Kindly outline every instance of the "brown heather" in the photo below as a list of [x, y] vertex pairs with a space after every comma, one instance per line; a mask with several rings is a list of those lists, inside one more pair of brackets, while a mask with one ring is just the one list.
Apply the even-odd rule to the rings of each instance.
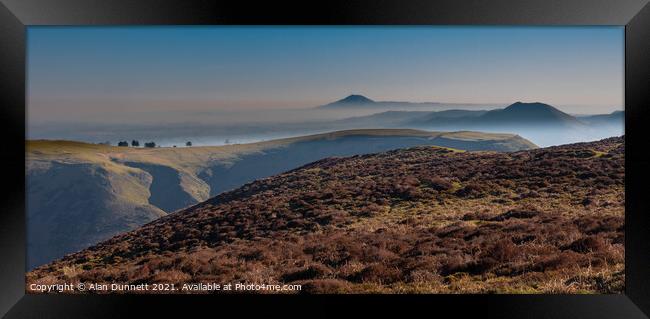
[[159, 283], [209, 282], [282, 283], [303, 284], [303, 292], [334, 293], [621, 293], [624, 288], [624, 138], [611, 138], [600, 141], [509, 153], [481, 152], [463, 152], [437, 147], [421, 147], [346, 158], [328, 158], [282, 174], [254, 182], [173, 214], [27, 273], [27, 283], [84, 282]]

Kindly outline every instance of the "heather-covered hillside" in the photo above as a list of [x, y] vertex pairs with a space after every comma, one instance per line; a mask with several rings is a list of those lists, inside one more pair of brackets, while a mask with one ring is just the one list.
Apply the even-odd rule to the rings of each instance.
[[517, 293], [600, 293], [623, 292], [624, 286], [624, 138], [609, 138], [601, 141], [506, 153], [492, 152], [469, 152], [440, 147], [424, 146], [367, 155], [324, 159], [276, 176], [258, 180], [152, 222], [140, 228], [38, 268], [27, 274], [27, 283], [99, 282], [138, 283], [234, 282], [302, 284], [305, 292], [472, 293], [476, 292]]

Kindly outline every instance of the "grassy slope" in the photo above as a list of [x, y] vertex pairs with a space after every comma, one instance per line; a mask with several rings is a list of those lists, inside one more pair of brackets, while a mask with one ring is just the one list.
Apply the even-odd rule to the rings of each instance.
[[595, 293], [622, 292], [624, 283], [624, 145], [621, 137], [601, 141], [511, 153], [457, 152], [445, 148], [421, 147], [339, 159], [325, 159], [277, 176], [257, 181], [203, 203], [167, 216], [133, 231], [30, 272], [27, 276], [28, 283], [87, 282], [219, 282], [302, 283], [306, 290], [315, 292], [436, 292]]
[[[167, 166], [178, 171], [181, 177], [181, 187], [198, 201], [206, 200], [209, 196], [209, 186], [203, 181], [197, 177], [200, 171], [217, 162], [227, 163], [235, 161], [241, 156], [275, 148], [283, 147], [293, 143], [320, 140], [328, 140], [352, 136], [408, 136], [433, 138], [442, 137], [448, 139], [463, 141], [494, 141], [512, 144], [515, 149], [537, 148], [534, 144], [515, 135], [506, 134], [471, 132], [432, 132], [404, 129], [366, 129], [342, 131], [247, 144], [182, 148], [173, 148], [169, 147], [149, 149], [100, 145], [71, 141], [34, 140], [26, 142], [28, 168], [46, 165], [51, 161], [56, 161], [66, 163], [90, 163], [100, 165], [106, 169], [117, 174], [126, 174], [135, 173], [139, 170], [120, 163], [126, 162], [134, 162]], [[137, 201], [142, 201], [141, 192], [136, 192], [132, 200]]]

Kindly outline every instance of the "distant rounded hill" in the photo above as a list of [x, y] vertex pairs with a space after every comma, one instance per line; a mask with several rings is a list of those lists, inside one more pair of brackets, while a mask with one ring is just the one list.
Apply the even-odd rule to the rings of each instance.
[[504, 123], [515, 124], [532, 123], [560, 125], [583, 125], [578, 119], [568, 114], [563, 112], [552, 106], [547, 104], [536, 102], [532, 103], [516, 102], [503, 109], [490, 111], [475, 119], [482, 124]]
[[372, 108], [381, 109], [402, 108], [435, 107], [439, 106], [441, 103], [433, 102], [420, 102], [420, 103], [400, 101], [376, 101], [362, 95], [357, 94], [353, 94], [344, 98], [328, 104], [323, 105], [316, 107], [319, 109], [367, 109]]
[[[392, 128], [408, 128], [441, 131], [451, 131], [468, 130], [486, 132], [504, 132], [513, 133], [530, 139], [540, 146], [547, 146], [565, 144], [600, 139], [624, 134], [624, 120], [625, 114], [623, 110], [605, 114], [577, 115], [568, 114], [551, 105], [539, 102], [528, 103], [522, 102], [517, 102], [504, 107], [494, 109], [486, 105], [482, 106], [445, 105], [443, 110], [431, 111], [436, 108], [418, 109], [413, 102], [406, 107], [402, 107], [391, 104], [387, 107], [373, 107], [376, 113], [339, 120], [338, 124], [342, 127], [369, 128], [375, 127]], [[374, 102], [380, 105], [387, 102]]]
[[322, 109], [340, 109], [361, 108], [376, 107], [379, 103], [362, 95], [353, 94], [344, 98], [328, 104], [316, 107]]
[[332, 103], [328, 104], [329, 105], [353, 104], [373, 104], [376, 102], [362, 95], [358, 95], [352, 94], [342, 99]]

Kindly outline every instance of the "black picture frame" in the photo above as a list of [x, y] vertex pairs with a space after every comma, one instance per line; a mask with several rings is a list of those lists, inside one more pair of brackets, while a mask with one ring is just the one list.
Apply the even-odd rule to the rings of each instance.
[[[0, 215], [0, 314], [9, 318], [112, 318], [133, 317], [138, 308], [153, 317], [154, 313], [179, 314], [188, 317], [202, 311], [215, 316], [224, 315], [226, 310], [245, 316], [274, 314], [319, 316], [345, 314], [343, 307], [358, 307], [366, 316], [374, 312], [386, 315], [397, 314], [403, 317], [411, 313], [463, 316], [471, 314], [504, 318], [647, 318], [650, 312], [650, 218], [645, 179], [650, 168], [650, 161], [645, 150], [650, 144], [645, 126], [649, 119], [650, 95], [650, 7], [647, 0], [562, 0], [424, 1], [386, 0], [364, 1], [308, 1], [297, 3], [231, 1], [165, 0], [121, 1], [81, 0], [38, 1], [32, 0], [1, 0], [0, 11], [0, 129], [4, 142], [2, 157], [4, 190]], [[358, 295], [340, 296], [239, 296], [25, 295], [25, 161], [24, 156], [26, 84], [25, 30], [30, 25], [140, 25], [163, 24], [201, 25], [214, 24], [261, 25], [326, 24], [349, 25], [365, 24], [450, 25], [625, 25], [626, 230], [626, 285], [624, 295], [465, 295], [375, 296]], [[305, 312], [297, 310], [299, 306], [311, 308]]]

